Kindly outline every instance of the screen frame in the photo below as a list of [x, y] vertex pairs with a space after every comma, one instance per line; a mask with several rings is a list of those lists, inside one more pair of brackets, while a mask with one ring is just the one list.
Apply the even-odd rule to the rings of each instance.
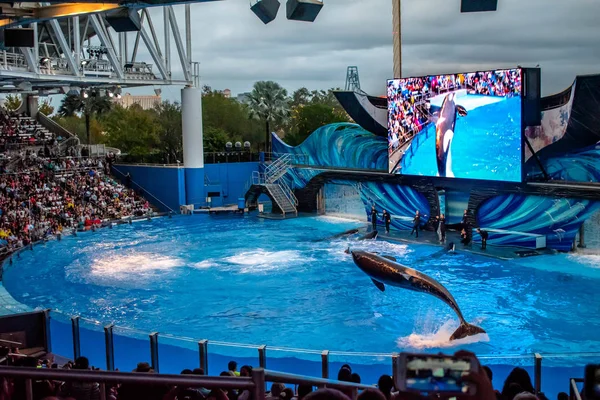
[[387, 173], [391, 175], [399, 175], [409, 177], [429, 178], [437, 180], [446, 180], [448, 179], [462, 181], [469, 181], [481, 183], [497, 182], [507, 184], [521, 184], [525, 183], [524, 164], [525, 153], [524, 148], [524, 136], [526, 127], [524, 125], [524, 112], [525, 110], [524, 103], [526, 91], [526, 68], [519, 66], [514, 67], [485, 69], [467, 72], [441, 73], [413, 76], [404, 76], [400, 78], [396, 78], [386, 79], [386, 98], [388, 102], [387, 115], [388, 147], [389, 145], [389, 120], [390, 116], [389, 99], [387, 92], [388, 87], [390, 82], [405, 79], [410, 79], [423, 78], [432, 76], [449, 75], [466, 74], [479, 73], [502, 70], [519, 70], [521, 78], [521, 91], [520, 96], [521, 102], [520, 125], [520, 181], [513, 181], [497, 179], [462, 178], [458, 177], [450, 178], [426, 175], [410, 174], [399, 174], [391, 173], [389, 169], [389, 150], [388, 153], [388, 169]]

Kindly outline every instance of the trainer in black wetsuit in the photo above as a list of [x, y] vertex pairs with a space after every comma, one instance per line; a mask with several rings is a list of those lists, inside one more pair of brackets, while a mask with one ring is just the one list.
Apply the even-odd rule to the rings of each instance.
[[461, 234], [461, 242], [464, 246], [468, 246], [470, 242], [470, 238], [466, 230], [464, 229], [462, 229]]
[[446, 237], [446, 223], [445, 216], [446, 215], [442, 214], [437, 218], [438, 225], [437, 230], [439, 240], [441, 243], [445, 243]]
[[489, 236], [489, 233], [486, 231], [479, 228], [477, 228], [477, 231], [480, 235], [482, 240], [482, 244], [481, 249], [484, 250], [486, 249], [487, 244], [487, 240]]
[[420, 214], [418, 210], [417, 209], [415, 216], [413, 220], [413, 227], [410, 234], [416, 233], [416, 238], [418, 238], [418, 230], [420, 222]]
[[385, 210], [383, 210], [383, 221], [384, 219], [386, 233], [388, 233], [388, 235], [390, 231], [391, 215]]
[[373, 205], [371, 210], [371, 214], [372, 230], [375, 231], [377, 230], [377, 212], [374, 205]]

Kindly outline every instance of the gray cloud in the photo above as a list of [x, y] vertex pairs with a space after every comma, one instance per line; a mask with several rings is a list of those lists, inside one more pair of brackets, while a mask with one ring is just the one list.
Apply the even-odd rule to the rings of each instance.
[[[246, 0], [227, 0], [192, 5], [193, 59], [201, 62], [202, 81], [216, 89], [230, 88], [235, 93], [249, 91], [256, 80], [276, 80], [290, 91], [303, 86], [313, 89], [343, 87], [347, 65], [358, 65], [363, 89], [372, 94], [384, 94], [385, 80], [392, 76], [392, 27], [391, 0], [327, 0], [317, 20], [313, 24], [286, 20], [284, 0], [275, 21], [265, 26], [250, 10]], [[407, 76], [519, 66], [542, 66], [542, 88], [544, 94], [555, 93], [567, 87], [577, 75], [600, 72], [600, 52], [597, 47], [600, 31], [597, 17], [600, 13], [600, 2], [596, 0], [499, 0], [499, 10], [494, 13], [459, 14], [460, 0], [404, 0], [402, 8], [403, 60], [403, 74]], [[154, 22], [159, 30], [163, 24], [160, 9], [153, 9]], [[178, 99], [179, 91], [172, 87], [164, 91], [167, 98]], [[176, 11], [183, 31], [183, 7], [177, 6]], [[174, 73], [180, 71], [176, 66], [176, 54], [173, 47]]]

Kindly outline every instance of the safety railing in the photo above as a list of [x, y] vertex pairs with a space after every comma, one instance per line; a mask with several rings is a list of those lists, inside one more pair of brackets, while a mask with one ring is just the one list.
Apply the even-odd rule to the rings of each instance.
[[356, 399], [358, 391], [373, 387], [366, 385], [311, 377], [300, 375], [282, 373], [258, 368], [253, 369], [250, 377], [201, 376], [133, 373], [97, 371], [25, 368], [0, 366], [0, 376], [21, 380], [25, 385], [25, 400], [33, 400], [33, 381], [43, 380], [89, 382], [99, 383], [100, 400], [106, 400], [106, 384], [128, 384], [161, 386], [201, 387], [209, 389], [238, 389], [252, 391], [254, 399], [265, 399], [266, 382], [278, 382], [292, 384], [303, 384], [320, 387], [326, 387], [344, 390], [351, 390], [353, 394], [351, 398]]
[[[315, 375], [321, 375], [321, 379], [328, 379], [330, 375], [330, 365], [344, 363], [359, 365], [371, 364], [380, 366], [382, 363], [387, 366], [383, 372], [392, 375], [396, 373], [398, 353], [375, 353], [291, 348], [275, 346], [233, 343], [209, 340], [205, 339], [179, 338], [171, 335], [154, 332], [150, 333], [128, 328], [117, 327], [113, 324], [104, 325], [97, 321], [92, 321], [76, 316], [71, 318], [71, 324], [73, 351], [73, 359], [87, 353], [81, 351], [81, 338], [80, 325], [81, 321], [93, 326], [95, 331], [102, 329], [104, 333], [105, 359], [107, 371], [115, 370], [115, 330], [121, 330], [140, 339], [144, 336], [149, 344], [150, 354], [151, 366], [156, 372], [160, 372], [159, 358], [159, 349], [173, 349], [172, 343], [176, 340], [183, 341], [186, 349], [196, 348], [198, 364], [208, 374], [210, 369], [209, 356], [214, 354], [222, 356], [227, 356], [226, 348], [233, 349], [239, 358], [243, 352], [245, 358], [253, 358], [258, 361], [258, 366], [265, 369], [269, 363], [276, 364], [277, 356], [269, 359], [268, 354], [279, 354], [281, 358], [292, 357], [315, 360], [320, 357], [320, 371], [314, 369]], [[536, 393], [541, 392], [542, 382], [542, 362], [544, 358], [540, 353], [525, 355], [490, 355], [477, 355], [483, 365], [493, 365], [498, 362], [502, 362], [508, 365], [519, 365], [533, 369], [533, 382]], [[165, 341], [170, 347], [162, 347], [158, 344]], [[593, 354], [584, 354], [594, 360]], [[139, 356], [147, 359], [148, 354]], [[92, 345], [88, 337], [88, 346]], [[212, 372], [219, 373], [220, 369]], [[600, 356], [597, 352], [595, 358]], [[284, 381], [288, 383], [296, 383], [289, 381]]]
[[[157, 197], [150, 192], [145, 188], [136, 182], [132, 179], [131, 180], [131, 184], [137, 186], [137, 188], [143, 190], [143, 196], [145, 197], [149, 194], [155, 201], [159, 203], [171, 212], [175, 213], [177, 212], [167, 205]], [[125, 178], [128, 176], [120, 170], [115, 166], [113, 165], [111, 169], [118, 173], [123, 177], [121, 178]]]
[[293, 191], [285, 181], [284, 179], [280, 179], [278, 183], [282, 190], [284, 194], [288, 199], [294, 206], [295, 208], [298, 204], [298, 200]]
[[581, 394], [577, 385], [577, 383], [583, 383], [585, 379], [579, 378], [571, 378], [569, 381], [569, 393], [570, 391], [569, 399], [574, 400], [582, 400]]

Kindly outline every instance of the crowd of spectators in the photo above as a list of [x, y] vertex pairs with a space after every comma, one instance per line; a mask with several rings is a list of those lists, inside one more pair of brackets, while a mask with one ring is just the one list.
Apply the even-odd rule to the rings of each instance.
[[[106, 384], [104, 398], [111, 400], [254, 400], [252, 391], [229, 389], [225, 390], [196, 387], [166, 386], [158, 384]], [[535, 393], [530, 376], [526, 370], [517, 367], [512, 370], [505, 380], [501, 390], [494, 390], [492, 383], [492, 370], [486, 366], [482, 366], [477, 362], [476, 368], [462, 378], [463, 382], [475, 387], [475, 393], [463, 396], [454, 394], [450, 397], [459, 399], [486, 400], [547, 400], [543, 393]], [[41, 380], [33, 382], [33, 400], [100, 400], [102, 387], [96, 382], [69, 382]], [[348, 400], [352, 398], [352, 388], [339, 390], [327, 389], [316, 390], [312, 385], [287, 386], [281, 383], [273, 383], [264, 400]], [[429, 396], [422, 396], [417, 392], [397, 391], [392, 376], [382, 375], [375, 386], [359, 391], [358, 400], [396, 400], [438, 398]], [[13, 357], [8, 358], [10, 365], [26, 367], [77, 370], [99, 370], [89, 365], [87, 357], [80, 357], [73, 362], [70, 361], [61, 366], [48, 359], [38, 359], [27, 357]], [[16, 379], [12, 380], [0, 378], [0, 400], [25, 400], [25, 388], [24, 381]], [[253, 368], [248, 365], [242, 366], [238, 372], [236, 362], [232, 361], [219, 376], [232, 377], [251, 377]], [[342, 382], [361, 383], [361, 379], [348, 364], [342, 366], [338, 373], [337, 380]], [[132, 372], [150, 374], [154, 373], [150, 363], [140, 362]], [[206, 375], [202, 368], [181, 370], [181, 375], [200, 376]], [[565, 399], [566, 393], [559, 393], [558, 400]], [[472, 354], [461, 351], [463, 355]]]
[[66, 230], [71, 231], [93, 229], [102, 225], [108, 220], [134, 216], [143, 216], [151, 210], [149, 204], [139, 194], [111, 178], [109, 173], [114, 157], [96, 158], [51, 157], [34, 151], [26, 150], [20, 155], [0, 165], [0, 249], [4, 252], [10, 252], [52, 235], [60, 235]]
[[428, 99], [437, 95], [466, 88], [468, 94], [508, 97], [518, 96], [521, 92], [521, 75], [519, 70], [497, 70], [493, 71], [459, 74], [454, 74], [390, 80], [387, 87], [388, 107], [388, 140], [390, 154], [413, 137], [422, 130], [429, 120], [429, 108]]
[[61, 136], [50, 132], [39, 124], [33, 118], [13, 112], [7, 112], [0, 109], [0, 152], [4, 153], [8, 150], [24, 146], [43, 146], [49, 149], [55, 156], [57, 153], [58, 144], [65, 139]]

